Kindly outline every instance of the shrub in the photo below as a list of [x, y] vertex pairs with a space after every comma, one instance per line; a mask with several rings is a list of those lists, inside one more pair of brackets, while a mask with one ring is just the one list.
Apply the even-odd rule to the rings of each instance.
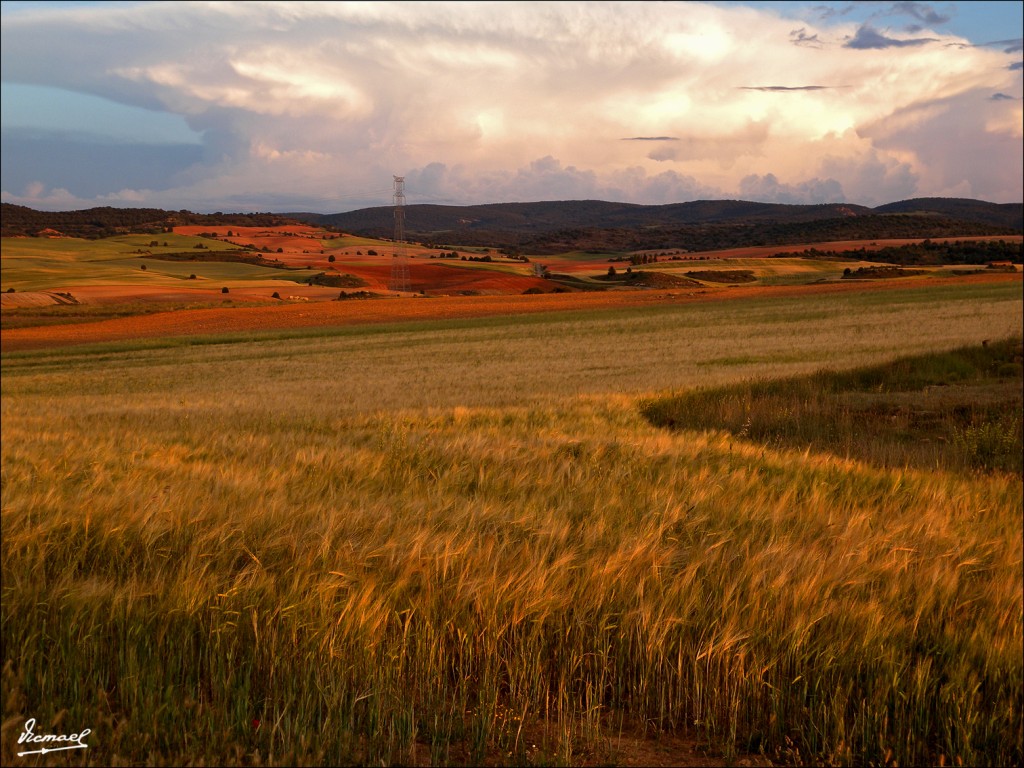
[[1024, 371], [1024, 369], [1020, 363], [1011, 362], [1000, 364], [996, 371], [996, 375], [1001, 378], [1020, 377]]
[[333, 264], [336, 260], [335, 254], [334, 256], [333, 254], [328, 256], [328, 262]]
[[193, 274], [190, 274], [188, 279], [193, 280], [197, 279], [197, 277], [195, 273], [191, 273]]
[[228, 287], [222, 287], [221, 292], [222, 294], [226, 294], [230, 292], [229, 291]]
[[1021, 471], [1021, 414], [1019, 408], [1015, 414], [1007, 414], [998, 420], [986, 421], [960, 428], [954, 427], [952, 444], [970, 466], [984, 470]]
[[280, 293], [276, 291], [274, 292], [273, 292], [271, 297], [275, 299], [279, 299], [281, 298], [279, 294]]

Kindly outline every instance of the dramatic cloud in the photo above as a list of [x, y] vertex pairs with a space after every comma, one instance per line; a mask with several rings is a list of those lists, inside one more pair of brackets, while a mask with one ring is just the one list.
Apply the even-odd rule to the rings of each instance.
[[846, 198], [840, 183], [834, 179], [812, 179], [795, 185], [780, 183], [774, 174], [769, 173], [763, 176], [750, 175], [743, 178], [740, 183], [740, 193], [743, 199], [774, 203], [795, 204], [829, 203], [846, 202]]
[[790, 42], [795, 45], [804, 46], [814, 48], [821, 48], [823, 44], [817, 33], [812, 35], [807, 34], [806, 28], [790, 31]]
[[843, 179], [843, 191], [848, 201], [870, 206], [874, 206], [918, 196], [919, 181], [910, 164], [882, 154], [872, 149], [855, 156], [825, 156], [818, 171], [822, 177], [833, 179], [838, 178]]
[[156, 188], [169, 189], [177, 184], [180, 174], [203, 160], [203, 147], [190, 144], [152, 144], [117, 142], [89, 135], [14, 128], [4, 130], [0, 136], [0, 150], [4, 159], [3, 168], [5, 182], [18, 190], [31, 183], [42, 183], [47, 186], [68, 186], [84, 197], [103, 195], [111, 190], [146, 185], [156, 179], [161, 182]]
[[1011, 39], [994, 41], [978, 44], [982, 46], [998, 48], [1002, 49], [1006, 53], [1017, 53], [1024, 50], [1024, 38]]
[[937, 12], [933, 7], [919, 2], [897, 2], [892, 4], [889, 15], [894, 15], [901, 14], [910, 16], [931, 27], [938, 26], [950, 21], [951, 17]]
[[[1008, 53], [937, 32], [906, 39], [836, 12], [813, 23], [735, 4], [626, 2], [474, 3], [190, 2], [20, 7], [3, 15], [2, 68], [4, 82], [73, 92], [184, 121], [196, 144], [133, 141], [85, 134], [70, 113], [58, 136], [4, 112], [2, 198], [13, 202], [138, 200], [141, 204], [201, 210], [337, 210], [389, 203], [392, 174], [405, 175], [407, 202], [469, 203], [576, 197], [651, 203], [757, 194], [763, 199], [860, 202], [876, 198], [869, 179], [914, 197], [969, 186], [976, 197], [1021, 199], [1021, 181], [1011, 184], [998, 168], [1014, 169], [1021, 77]], [[943, 17], [921, 3], [900, 3], [900, 15], [938, 25]], [[974, 172], [961, 155], [984, 161]], [[969, 118], [954, 113], [953, 105], [974, 111]]]
[[936, 196], [974, 197], [997, 200], [1012, 200], [1019, 197], [1024, 168], [1024, 109], [1018, 99], [992, 99], [988, 92], [978, 89], [936, 100], [909, 105], [861, 129], [861, 133], [880, 151], [895, 157], [904, 157], [913, 167], [923, 188], [933, 190]]
[[748, 90], [768, 92], [806, 91], [826, 90], [835, 86], [827, 86], [812, 85], [808, 86], [797, 86], [793, 87], [787, 86], [741, 86], [740, 90]]
[[936, 42], [936, 38], [919, 38], [899, 39], [887, 37], [867, 25], [862, 25], [857, 31], [853, 38], [846, 43], [846, 48], [865, 50], [920, 46], [932, 42]]

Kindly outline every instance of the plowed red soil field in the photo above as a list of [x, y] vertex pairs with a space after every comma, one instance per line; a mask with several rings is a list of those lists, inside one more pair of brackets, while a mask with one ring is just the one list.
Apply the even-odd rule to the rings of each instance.
[[[0, 348], [3, 352], [152, 337], [214, 334], [260, 330], [323, 327], [510, 315], [529, 313], [611, 309], [656, 305], [668, 302], [683, 303], [865, 291], [914, 290], [934, 283], [930, 281], [890, 280], [838, 282], [803, 286], [765, 286], [697, 289], [617, 291], [610, 292], [523, 295], [453, 296], [430, 298], [387, 298], [286, 304], [273, 306], [191, 309], [68, 325], [11, 329], [0, 332]], [[1023, 273], [981, 274], [956, 278], [956, 284], [1008, 281], [1022, 282]]]
[[[341, 236], [310, 226], [291, 225], [262, 228], [229, 226], [180, 226], [173, 228], [176, 233], [186, 235], [214, 234], [219, 238], [236, 245], [251, 245], [259, 249], [270, 249], [268, 256], [292, 267], [316, 269], [331, 274], [350, 274], [365, 279], [369, 291], [387, 290], [391, 279], [393, 245], [384, 245], [387, 251], [373, 257], [368, 254], [369, 247], [334, 248], [331, 242]], [[547, 291], [551, 285], [536, 277], [503, 273], [499, 270], [465, 268], [424, 257], [424, 254], [439, 254], [439, 249], [413, 245], [406, 261], [409, 272], [409, 291], [436, 295], [467, 293], [521, 293], [533, 286]], [[328, 261], [333, 256], [339, 263]]]

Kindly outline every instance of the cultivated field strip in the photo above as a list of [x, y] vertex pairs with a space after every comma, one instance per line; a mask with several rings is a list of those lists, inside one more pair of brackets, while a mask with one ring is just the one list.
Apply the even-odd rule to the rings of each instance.
[[[875, 303], [939, 303], [971, 301], [974, 297], [991, 295], [1020, 296], [1021, 276], [995, 273], [955, 279], [879, 280], [864, 284], [857, 280], [815, 285], [741, 286], [668, 290], [622, 290], [563, 294], [524, 295], [450, 296], [426, 299], [325, 301], [288, 303], [271, 306], [232, 306], [172, 311], [47, 327], [12, 327], [0, 333], [2, 352], [170, 337], [182, 338], [211, 335], [298, 332], [316, 333], [322, 329], [396, 323], [417, 323], [559, 313], [581, 314], [642, 308], [653, 313], [726, 300], [756, 306], [762, 301], [775, 301], [779, 307], [801, 297], [813, 297], [836, 306], [860, 307], [859, 293], [870, 293]], [[177, 301], [188, 302], [187, 294], [181, 293]], [[310, 288], [320, 292], [334, 289]]]
[[868, 292], [675, 305], [664, 303], [624, 309], [293, 330], [220, 337], [119, 342], [79, 352], [74, 348], [11, 354], [4, 357], [4, 395], [51, 390], [63, 397], [123, 395], [106, 403], [112, 408], [237, 409], [254, 405], [268, 411], [342, 413], [384, 410], [514, 405], [591, 393], [638, 393], [723, 383], [753, 376], [779, 376], [809, 372], [824, 366], [849, 367], [890, 358], [1020, 333], [1024, 307], [1019, 282], [934, 287], [903, 292]]

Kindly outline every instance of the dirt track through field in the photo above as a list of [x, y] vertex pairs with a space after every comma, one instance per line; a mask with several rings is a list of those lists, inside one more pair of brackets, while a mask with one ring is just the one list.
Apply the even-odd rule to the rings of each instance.
[[[891, 280], [838, 282], [806, 286], [771, 286], [661, 290], [631, 290], [585, 293], [440, 297], [436, 298], [388, 298], [284, 304], [277, 306], [218, 308], [183, 310], [76, 324], [11, 329], [0, 332], [0, 348], [4, 352], [146, 338], [216, 334], [264, 330], [279, 330], [514, 315], [530, 313], [613, 309], [679, 303], [845, 293], [853, 291], [912, 290], [936, 285], [934, 280], [895, 279]], [[951, 278], [958, 284], [1012, 281], [1021, 282], [1023, 274], [994, 273]]]

